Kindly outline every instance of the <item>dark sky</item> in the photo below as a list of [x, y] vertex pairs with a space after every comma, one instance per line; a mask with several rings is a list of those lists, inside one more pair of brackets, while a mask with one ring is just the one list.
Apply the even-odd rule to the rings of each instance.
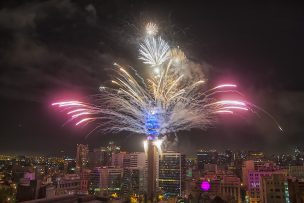
[[164, 36], [171, 44], [180, 46], [185, 52], [189, 59], [202, 64], [208, 64], [204, 70], [212, 86], [222, 79], [229, 79], [235, 81], [249, 100], [269, 111], [281, 124], [285, 131], [281, 134], [273, 122], [263, 114], [221, 119], [218, 125], [206, 131], [195, 130], [178, 133], [180, 149], [189, 152], [201, 147], [208, 148], [220, 148], [262, 149], [270, 151], [280, 151], [287, 150], [295, 146], [303, 147], [304, 124], [304, 84], [303, 80], [304, 54], [304, 8], [301, 4], [291, 3], [260, 3], [253, 1], [238, 3], [221, 4], [216, 1], [193, 2], [161, 1], [124, 0], [106, 1], [94, 0], [80, 1], [64, 0], [42, 1], [19, 1], [8, 0], [0, 2], [0, 110], [1, 114], [0, 137], [0, 152], [9, 153], [32, 153], [57, 154], [61, 149], [73, 155], [77, 143], [87, 143], [92, 147], [103, 145], [113, 139], [126, 150], [141, 150], [143, 137], [126, 133], [118, 135], [101, 135], [96, 133], [85, 140], [85, 135], [91, 130], [87, 128], [75, 129], [72, 125], [62, 126], [67, 119], [50, 107], [50, 103], [59, 98], [77, 98], [97, 93], [99, 85], [107, 82], [111, 76], [108, 71], [114, 61], [121, 61], [140, 69], [140, 63], [136, 60], [139, 32], [144, 22], [151, 20], [159, 23]]

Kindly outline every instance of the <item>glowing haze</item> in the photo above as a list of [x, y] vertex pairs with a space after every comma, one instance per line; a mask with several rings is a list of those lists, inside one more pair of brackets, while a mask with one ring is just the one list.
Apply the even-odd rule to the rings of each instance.
[[139, 134], [146, 135], [148, 140], [155, 140], [159, 137], [171, 133], [194, 128], [205, 129], [213, 125], [217, 120], [218, 114], [233, 114], [246, 113], [249, 111], [261, 110], [274, 120], [280, 130], [282, 130], [275, 119], [267, 112], [245, 100], [232, 98], [223, 100], [218, 99], [219, 95], [235, 93], [240, 95], [235, 84], [231, 83], [220, 84], [212, 88], [206, 88], [205, 79], [190, 71], [184, 72], [185, 68], [189, 70], [192, 68], [191, 63], [181, 49], [177, 48], [171, 48], [167, 42], [158, 35], [158, 28], [156, 24], [149, 22], [146, 26], [146, 35], [143, 41], [139, 45], [139, 58], [147, 67], [152, 67], [149, 77], [143, 78], [136, 72], [132, 69], [124, 67], [114, 62], [113, 72], [115, 76], [112, 80], [112, 86], [108, 87], [103, 86], [99, 88], [100, 92], [97, 97], [95, 103], [88, 103], [76, 100], [54, 102], [52, 105], [63, 109], [70, 117], [70, 121], [74, 121], [76, 126], [84, 126], [90, 123], [96, 124], [92, 131], [98, 130], [104, 133], [117, 133], [123, 131], [127, 131]]

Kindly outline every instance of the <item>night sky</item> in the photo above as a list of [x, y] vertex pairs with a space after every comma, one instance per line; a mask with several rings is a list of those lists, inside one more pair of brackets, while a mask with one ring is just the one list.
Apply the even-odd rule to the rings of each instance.
[[138, 70], [145, 69], [137, 59], [138, 40], [143, 24], [148, 21], [153, 21], [159, 24], [164, 37], [173, 45], [179, 45], [190, 59], [202, 65], [210, 86], [217, 84], [221, 81], [233, 81], [240, 87], [246, 98], [271, 113], [284, 128], [283, 134], [277, 129], [275, 124], [263, 114], [240, 117], [223, 117], [217, 125], [206, 131], [194, 130], [178, 133], [179, 149], [185, 152], [192, 152], [201, 147], [206, 148], [259, 149], [269, 151], [280, 151], [289, 150], [296, 146], [303, 147], [304, 124], [304, 84], [303, 80], [304, 56], [304, 8], [301, 4], [291, 3], [258, 3], [254, 1], [249, 2], [222, 4], [216, 1], [207, 1], [203, 4], [187, 1], [180, 3], [176, 1], [143, 1], [139, 0], [89, 1], [56, 0], [52, 1], [17, 1], [9, 0], [0, 2], [0, 110], [1, 114], [0, 135], [0, 153], [19, 153], [57, 155], [61, 149], [72, 156], [78, 143], [87, 143], [91, 148], [104, 145], [112, 139], [126, 150], [142, 150], [142, 136], [125, 133], [117, 135], [94, 133], [86, 139], [85, 137], [93, 127], [76, 128], [71, 124], [63, 125], [68, 118], [49, 105], [58, 99], [67, 98], [79, 98], [98, 93], [98, 85], [105, 84], [112, 78], [110, 70], [114, 61], [131, 65]]

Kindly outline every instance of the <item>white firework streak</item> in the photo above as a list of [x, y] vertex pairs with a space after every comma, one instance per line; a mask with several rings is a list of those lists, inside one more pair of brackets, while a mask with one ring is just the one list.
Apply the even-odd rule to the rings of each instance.
[[221, 100], [217, 98], [217, 94], [235, 93], [242, 97], [235, 84], [222, 84], [206, 90], [205, 86], [205, 82], [202, 77], [194, 72], [190, 71], [185, 72], [185, 67], [191, 69], [187, 64], [189, 61], [180, 49], [170, 49], [169, 45], [160, 37], [156, 38], [149, 36], [140, 44], [139, 57], [144, 63], [156, 68], [159, 72], [156, 78], [153, 74], [149, 79], [144, 79], [131, 67], [131, 71], [135, 72], [134, 76], [123, 67], [118, 64], [114, 63], [116, 76], [112, 81], [114, 87], [106, 87], [102, 86], [98, 89], [102, 92], [97, 95], [93, 103], [87, 103], [75, 100], [58, 102], [51, 104], [62, 108], [70, 117], [70, 121], [75, 121], [75, 126], [83, 126], [93, 122], [97, 125], [92, 131], [99, 130], [104, 133], [118, 133], [124, 131], [131, 132], [148, 136], [154, 136], [153, 139], [171, 133], [194, 128], [205, 129], [215, 123], [218, 114], [227, 115], [251, 111], [258, 109], [274, 120], [279, 129], [283, 131], [279, 123], [275, 120], [273, 116], [263, 109], [247, 101], [231, 99]]
[[221, 93], [231, 91], [231, 88], [236, 88], [236, 85], [221, 85], [203, 92], [205, 82], [201, 80], [193, 81], [184, 79], [183, 75], [175, 72], [171, 65], [171, 61], [169, 61], [162, 72], [159, 78], [153, 78], [148, 80], [147, 86], [143, 85], [140, 77], [134, 77], [121, 66], [117, 64], [115, 66], [116, 77], [112, 82], [115, 87], [111, 88], [105, 87], [100, 88], [101, 92], [97, 97], [93, 104], [76, 101], [67, 101], [54, 103], [53, 105], [64, 108], [71, 117], [71, 120], [76, 120], [76, 126], [82, 126], [95, 121], [96, 127], [94, 130], [98, 129], [104, 133], [117, 133], [123, 131], [127, 131], [139, 134], [149, 135], [149, 127], [147, 127], [147, 115], [153, 114], [157, 114], [158, 125], [155, 131], [157, 136], [161, 136], [170, 133], [195, 128], [204, 129], [214, 124], [216, 115], [221, 113], [234, 112], [248, 110], [248, 106], [244, 101], [230, 100], [217, 100], [213, 96], [219, 88]]
[[146, 64], [150, 65], [153, 67], [159, 66], [161, 65], [169, 59], [170, 55], [170, 48], [167, 42], [165, 41], [160, 37], [157, 38], [153, 37], [146, 37], [143, 42], [138, 46], [140, 46], [139, 53], [139, 59], [143, 60], [143, 63]]

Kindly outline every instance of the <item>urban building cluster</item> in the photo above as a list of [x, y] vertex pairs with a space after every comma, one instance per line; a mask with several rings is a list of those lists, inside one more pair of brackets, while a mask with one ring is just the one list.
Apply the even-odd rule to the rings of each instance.
[[[304, 202], [304, 153], [297, 149], [291, 154], [267, 156], [262, 152], [254, 151], [236, 151], [226, 150], [222, 152], [214, 150], [198, 150], [196, 154], [186, 155], [179, 152], [167, 151], [157, 155], [155, 161], [156, 178], [155, 183], [156, 190], [155, 201], [162, 202], [214, 202], [218, 200], [223, 202], [274, 203], [297, 203]], [[109, 200], [137, 202], [146, 202], [146, 188], [151, 184], [147, 180], [147, 155], [143, 152], [129, 152], [123, 151], [111, 141], [108, 146], [90, 149], [88, 145], [78, 144], [75, 157], [71, 158], [65, 157], [44, 157], [10, 156], [0, 155], [0, 202], [18, 202], [45, 198], [48, 199], [64, 197], [71, 195], [95, 196]], [[201, 187], [202, 182], [208, 182], [210, 186], [206, 189]]]

